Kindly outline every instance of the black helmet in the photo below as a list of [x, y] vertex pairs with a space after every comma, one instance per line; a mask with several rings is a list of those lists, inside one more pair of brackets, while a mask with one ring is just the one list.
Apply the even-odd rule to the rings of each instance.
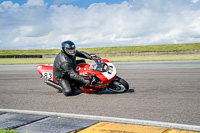
[[75, 44], [71, 41], [66, 41], [62, 42], [62, 49], [66, 55], [73, 56], [75, 56], [76, 52], [76, 48]]

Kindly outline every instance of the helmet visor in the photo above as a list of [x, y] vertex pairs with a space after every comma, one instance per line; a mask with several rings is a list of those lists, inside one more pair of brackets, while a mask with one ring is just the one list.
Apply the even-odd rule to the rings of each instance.
[[64, 48], [65, 52], [70, 55], [74, 56], [75, 54], [75, 49]]

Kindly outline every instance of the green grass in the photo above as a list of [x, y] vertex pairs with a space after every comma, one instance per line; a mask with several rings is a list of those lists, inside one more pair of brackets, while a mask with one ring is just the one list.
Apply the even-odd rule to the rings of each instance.
[[0, 128], [0, 133], [19, 133], [21, 132], [17, 132], [13, 130], [1, 130]]
[[[101, 58], [105, 58], [111, 61], [112, 62], [128, 62], [145, 61], [167, 61], [184, 60], [200, 60], [200, 54], [196, 54], [192, 55], [167, 55], [145, 56], [130, 56], [112, 57], [103, 57]], [[25, 64], [53, 64], [54, 58], [0, 58], [0, 65], [4, 65]], [[90, 62], [88, 59], [87, 62]]]
[[193, 44], [177, 44], [161, 45], [155, 45], [139, 46], [133, 46], [117, 47], [108, 47], [96, 48], [80, 49], [89, 53], [109, 53], [126, 52], [143, 52], [160, 51], [178, 51], [195, 50], [200, 50], [200, 43], [195, 43]]
[[46, 49], [44, 50], [0, 50], [0, 55], [40, 55], [51, 54], [55, 54], [60, 52], [60, 50], [58, 49]]
[[170, 61], [185, 60], [200, 60], [200, 54], [198, 55], [159, 55], [143, 56], [129, 56], [113, 57], [107, 57], [107, 59], [113, 62], [130, 62], [145, 61]]
[[54, 60], [54, 58], [0, 58], [0, 65], [8, 65], [23, 64], [53, 64]]
[[[178, 51], [195, 50], [200, 50], [200, 43], [192, 43], [188, 44], [177, 44], [159, 45], [155, 45], [137, 46], [133, 46], [115, 47], [110, 47], [92, 48], [80, 48], [77, 50], [81, 51], [84, 51], [90, 53], [109, 53], [126, 52], [142, 52], [159, 51]], [[43, 50], [0, 50], [0, 55], [35, 55], [52, 54], [56, 54], [60, 52], [60, 49], [47, 49]], [[77, 46], [78, 48], [78, 45]]]

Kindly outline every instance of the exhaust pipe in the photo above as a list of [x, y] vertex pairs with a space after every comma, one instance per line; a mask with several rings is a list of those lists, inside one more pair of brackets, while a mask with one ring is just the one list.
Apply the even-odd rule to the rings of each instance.
[[55, 88], [60, 91], [62, 90], [61, 86], [60, 86], [53, 81], [49, 80], [47, 80], [43, 82], [47, 83], [46, 84], [51, 86]]

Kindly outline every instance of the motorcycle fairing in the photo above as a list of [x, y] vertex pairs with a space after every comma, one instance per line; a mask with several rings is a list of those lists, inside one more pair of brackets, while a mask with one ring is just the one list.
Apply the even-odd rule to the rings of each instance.
[[115, 79], [116, 75], [116, 69], [114, 65], [112, 63], [105, 59], [95, 59], [94, 57], [93, 61], [94, 60], [96, 64], [95, 65], [91, 65], [84, 63], [78, 64], [76, 68], [76, 72], [80, 75], [85, 76], [85, 74], [89, 78], [92, 73], [94, 75], [100, 80], [102, 81], [95, 85], [90, 85], [91, 87], [100, 88], [105, 88], [111, 81]]
[[56, 81], [57, 81], [53, 76], [53, 65], [47, 64], [49, 65], [38, 65], [36, 68], [36, 69], [39, 73], [41, 76], [42, 77], [44, 77], [49, 80]]

